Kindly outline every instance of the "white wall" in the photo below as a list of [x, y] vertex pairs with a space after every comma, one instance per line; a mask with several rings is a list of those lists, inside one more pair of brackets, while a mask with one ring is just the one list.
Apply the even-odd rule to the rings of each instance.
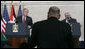
[[[32, 17], [34, 23], [38, 21], [40, 21], [46, 19], [47, 19], [47, 13], [50, 6], [56, 6], [60, 8], [61, 12], [61, 19], [59, 20], [61, 20], [65, 18], [64, 15], [65, 12], [69, 12], [73, 18], [76, 18], [77, 20], [81, 25], [81, 31], [82, 35], [80, 39], [80, 40], [84, 40], [84, 2], [82, 1], [21, 1], [21, 2], [22, 6], [22, 10], [24, 8], [28, 8], [29, 10], [29, 14], [27, 14], [31, 17]], [[16, 3], [14, 0], [13, 2], [15, 6], [16, 16], [17, 14], [18, 6], [20, 2], [20, 1], [16, 1]], [[10, 12], [11, 10], [10, 11], [11, 7], [11, 1], [6, 1], [7, 5], [7, 8], [10, 16]], [[3, 12], [3, 3], [4, 3], [2, 0], [1, 4], [2, 2], [1, 6], [2, 4], [1, 9], [1, 15]]]

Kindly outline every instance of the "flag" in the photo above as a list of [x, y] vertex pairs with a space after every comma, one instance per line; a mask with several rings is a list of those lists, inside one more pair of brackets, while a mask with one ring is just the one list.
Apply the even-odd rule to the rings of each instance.
[[1, 32], [1, 41], [6, 41], [6, 39], [5, 35]]
[[2, 48], [5, 44], [6, 45], [7, 40], [5, 35], [6, 27], [7, 22], [8, 24], [9, 19], [8, 10], [7, 12], [6, 4], [4, 4], [4, 8], [3, 15], [1, 22], [1, 46]]
[[17, 17], [22, 16], [21, 4], [20, 3], [18, 13]]
[[5, 36], [6, 24], [8, 23], [9, 19], [8, 11], [7, 10], [6, 5], [5, 3], [4, 8], [3, 17], [1, 21], [1, 31]]
[[7, 43], [7, 40], [4, 34], [1, 32], [1, 45], [2, 49]]
[[10, 18], [10, 23], [15, 23], [16, 19], [16, 17], [13, 5], [12, 3], [11, 13]]

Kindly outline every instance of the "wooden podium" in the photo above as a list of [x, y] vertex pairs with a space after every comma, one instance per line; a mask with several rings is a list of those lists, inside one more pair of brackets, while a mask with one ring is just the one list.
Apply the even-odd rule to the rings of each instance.
[[18, 32], [13, 32], [13, 25], [15, 24], [10, 24], [9, 22], [6, 26], [6, 31], [7, 43], [13, 47], [14, 48], [19, 48], [20, 44], [24, 42], [25, 42], [25, 38], [28, 37], [29, 37], [30, 33], [29, 29], [28, 29], [27, 25], [26, 25], [22, 23], [17, 24], [18, 26]]
[[23, 38], [19, 38], [13, 37], [12, 38], [8, 37], [7, 40], [8, 44], [12, 46], [14, 48], [19, 48], [19, 45], [24, 42], [26, 42], [23, 40], [25, 40], [24, 36]]

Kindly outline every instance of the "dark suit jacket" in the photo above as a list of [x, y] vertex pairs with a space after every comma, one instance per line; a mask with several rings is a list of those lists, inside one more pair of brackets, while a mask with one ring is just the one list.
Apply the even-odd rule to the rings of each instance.
[[[26, 16], [26, 19], [25, 24], [28, 25], [32, 26], [33, 24], [32, 18], [28, 16]], [[16, 23], [23, 23], [22, 20], [22, 16], [20, 16], [16, 18]]]
[[[72, 18], [70, 18], [69, 23], [73, 24], [71, 23], [77, 23], [76, 19]], [[62, 20], [62, 21], [66, 23], [66, 19]]]
[[38, 22], [33, 25], [31, 38], [29, 39], [28, 43], [28, 47], [31, 48], [35, 47], [37, 45], [38, 48], [73, 48], [74, 43], [73, 42], [72, 34], [71, 33], [71, 29], [69, 25], [56, 19], [57, 18], [51, 17], [53, 18], [48, 18], [48, 20], [43, 20], [45, 21]]

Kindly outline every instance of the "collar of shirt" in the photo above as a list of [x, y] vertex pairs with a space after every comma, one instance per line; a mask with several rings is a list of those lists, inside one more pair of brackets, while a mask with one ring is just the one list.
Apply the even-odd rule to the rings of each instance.
[[66, 19], [66, 23], [69, 23], [69, 21], [71, 18], [71, 17], [68, 19]]
[[69, 22], [66, 18], [66, 23], [70, 23]]

